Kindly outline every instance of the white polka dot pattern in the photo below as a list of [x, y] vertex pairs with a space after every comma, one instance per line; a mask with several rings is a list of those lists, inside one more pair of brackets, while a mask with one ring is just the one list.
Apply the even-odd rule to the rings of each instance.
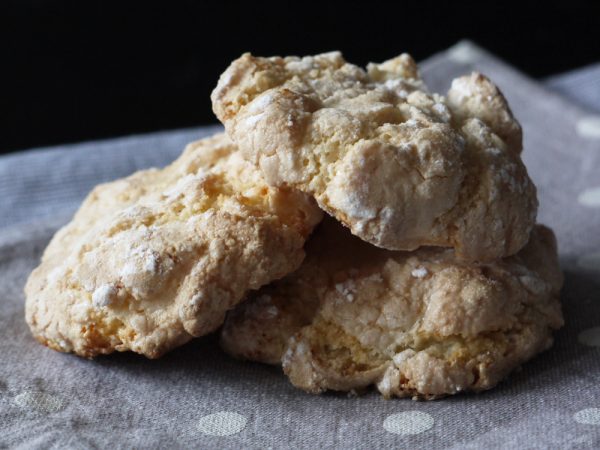
[[391, 433], [401, 435], [412, 435], [421, 433], [432, 428], [434, 424], [434, 419], [430, 414], [419, 411], [407, 411], [390, 415], [384, 420], [383, 427], [385, 430]]
[[581, 205], [589, 207], [600, 207], [600, 187], [588, 189], [582, 192], [578, 197], [578, 201]]
[[48, 414], [60, 411], [64, 408], [65, 402], [57, 396], [35, 391], [24, 391], [16, 396], [13, 400], [14, 404], [24, 409], [40, 413]]
[[593, 425], [600, 425], [600, 408], [588, 408], [578, 411], [575, 415], [574, 413], [573, 419], [577, 422], [582, 424]]
[[580, 119], [577, 123], [577, 131], [579, 135], [585, 138], [596, 139], [600, 139], [600, 116], [588, 116]]
[[578, 339], [579, 343], [589, 346], [596, 347], [600, 347], [600, 327], [591, 328], [584, 330], [578, 334]]
[[239, 433], [246, 427], [247, 419], [242, 415], [235, 412], [230, 412], [225, 411], [207, 415], [201, 418], [198, 423], [198, 430], [204, 434], [214, 436], [227, 436]]

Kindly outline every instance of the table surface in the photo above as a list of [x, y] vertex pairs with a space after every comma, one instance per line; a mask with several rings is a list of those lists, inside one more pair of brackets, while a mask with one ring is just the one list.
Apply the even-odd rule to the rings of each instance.
[[422, 63], [423, 74], [433, 91], [445, 92], [452, 78], [476, 69], [488, 75], [502, 88], [525, 131], [524, 158], [540, 199], [539, 221], [553, 227], [558, 237], [560, 258], [567, 280], [562, 294], [566, 326], [556, 334], [555, 347], [526, 364], [495, 389], [478, 395], [461, 395], [437, 401], [384, 400], [374, 392], [352, 398], [338, 394], [311, 396], [293, 388], [278, 368], [232, 360], [220, 351], [213, 337], [200, 338], [153, 362], [133, 354], [117, 354], [90, 361], [48, 350], [33, 340], [23, 319], [23, 285], [53, 233], [64, 224], [93, 185], [151, 166], [162, 166], [178, 156], [186, 142], [215, 132], [219, 127], [183, 130], [29, 151], [0, 157], [0, 370], [0, 448], [194, 448], [378, 448], [401, 447], [444, 448], [600, 448], [600, 147], [600, 65], [547, 80], [545, 84], [530, 79], [470, 42], [464, 41]]

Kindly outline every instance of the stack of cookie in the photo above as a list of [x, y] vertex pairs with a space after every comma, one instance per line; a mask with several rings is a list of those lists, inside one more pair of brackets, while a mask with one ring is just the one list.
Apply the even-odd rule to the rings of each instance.
[[221, 329], [221, 344], [228, 353], [241, 358], [280, 365], [293, 384], [309, 392], [350, 391], [373, 385], [385, 396], [434, 398], [463, 391], [479, 391], [492, 387], [516, 367], [552, 344], [552, 331], [562, 326], [559, 296], [562, 280], [553, 232], [535, 222], [537, 207], [536, 191], [521, 160], [522, 132], [501, 93], [487, 77], [476, 73], [454, 80], [446, 97], [429, 92], [408, 54], [361, 70], [335, 52], [310, 57], [262, 58], [244, 54], [223, 73], [212, 95], [213, 109], [228, 132], [190, 144], [180, 158], [163, 170], [149, 170], [94, 188], [71, 222], [55, 235], [26, 285], [26, 318], [35, 337], [49, 347], [87, 357], [129, 350], [154, 358], [194, 338]]

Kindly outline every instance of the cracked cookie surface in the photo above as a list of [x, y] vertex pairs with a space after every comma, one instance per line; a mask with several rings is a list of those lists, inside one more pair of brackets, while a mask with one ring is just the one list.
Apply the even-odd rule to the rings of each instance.
[[259, 167], [270, 185], [291, 186], [314, 196], [321, 208], [333, 215], [359, 237], [377, 246], [393, 250], [413, 250], [424, 245], [454, 247], [458, 258], [473, 261], [489, 261], [515, 253], [525, 245], [535, 221], [537, 209], [536, 191], [520, 158], [522, 136], [521, 129], [498, 88], [486, 77], [478, 73], [455, 79], [446, 98], [428, 91], [411, 57], [405, 54], [380, 64], [371, 64], [364, 70], [345, 61], [338, 51], [309, 57], [263, 58], [246, 54], [234, 61], [222, 75], [212, 95], [213, 109], [247, 160]]
[[337, 223], [326, 218], [307, 244], [307, 258], [296, 272], [261, 289], [229, 313], [221, 334], [221, 345], [229, 353], [239, 358], [282, 365], [284, 371], [295, 386], [312, 393], [319, 393], [329, 389], [343, 391], [358, 390], [374, 384], [385, 397], [417, 397], [430, 399], [465, 391], [481, 391], [493, 387], [511, 371], [552, 344], [552, 331], [563, 325], [559, 299], [563, 277], [558, 265], [555, 239], [551, 230], [541, 225], [535, 226], [529, 243], [516, 255], [488, 264], [469, 264], [459, 261], [451, 249], [423, 248], [413, 252], [397, 252], [378, 249], [359, 240]]
[[26, 286], [26, 319], [35, 337], [50, 348], [89, 357], [119, 351], [129, 350], [154, 358], [194, 337], [212, 332], [221, 325], [227, 310], [243, 299], [248, 290], [255, 289], [296, 269], [304, 257], [303, 245], [315, 224], [321, 220], [321, 212], [311, 199], [302, 193], [267, 186], [258, 171], [244, 160], [227, 136], [219, 135], [190, 144], [180, 158], [163, 170], [146, 170], [120, 180], [98, 186], [90, 193], [71, 222], [57, 232], [45, 251], [40, 266], [31, 273]]

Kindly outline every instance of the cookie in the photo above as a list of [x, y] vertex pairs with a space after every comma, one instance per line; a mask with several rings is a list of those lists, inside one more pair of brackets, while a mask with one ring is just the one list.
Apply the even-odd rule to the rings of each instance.
[[320, 393], [326, 390], [351, 391], [375, 385], [384, 397], [413, 397], [430, 399], [466, 391], [481, 391], [493, 387], [511, 371], [552, 344], [552, 331], [563, 325], [559, 296], [563, 278], [557, 262], [556, 242], [551, 229], [538, 225], [533, 229], [529, 243], [516, 255], [488, 264], [464, 263], [457, 259], [453, 250], [425, 247], [413, 252], [386, 251], [369, 245], [353, 236], [338, 223], [328, 220], [323, 222], [307, 245], [307, 257], [301, 267], [294, 273], [261, 289], [229, 313], [221, 334], [221, 345], [230, 354], [239, 358], [282, 365], [292, 384], [310, 393]]
[[33, 334], [42, 343], [54, 349], [87, 357], [129, 350], [154, 358], [194, 337], [212, 332], [222, 324], [227, 310], [243, 299], [248, 290], [255, 289], [296, 269], [304, 258], [304, 241], [323, 215], [312, 199], [297, 191], [268, 187], [256, 169], [245, 161], [228, 138], [221, 134], [190, 144], [181, 157], [166, 169], [143, 171], [122, 180], [98, 186], [86, 199], [72, 221], [57, 233], [44, 252], [40, 266], [31, 273], [26, 286], [26, 318]]
[[516, 253], [527, 243], [537, 212], [536, 190], [520, 158], [522, 133], [503, 95], [489, 79], [477, 73], [455, 80], [446, 98], [428, 91], [412, 58], [405, 54], [380, 64], [370, 64], [366, 71], [345, 61], [339, 51], [309, 57], [263, 58], [246, 54], [234, 61], [222, 75], [211, 97], [214, 111], [247, 160], [260, 168], [268, 184], [296, 188], [313, 196], [321, 207], [351, 229], [353, 234], [377, 246], [392, 250], [413, 250], [423, 245], [455, 248], [457, 258], [470, 261], [489, 261]]

